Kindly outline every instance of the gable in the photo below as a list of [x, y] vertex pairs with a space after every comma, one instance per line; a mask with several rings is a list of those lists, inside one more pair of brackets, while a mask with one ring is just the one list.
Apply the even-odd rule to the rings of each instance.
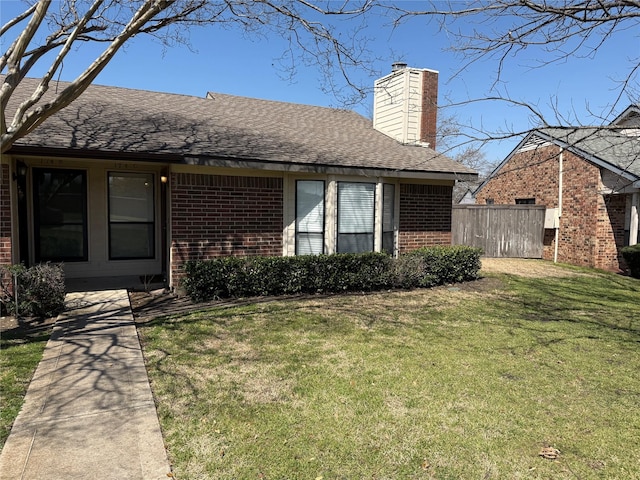
[[613, 125], [628, 128], [640, 128], [640, 104], [633, 104], [628, 107], [613, 121], [611, 125]]
[[515, 154], [547, 147], [553, 145], [567, 150], [586, 161], [604, 169], [603, 177], [622, 177], [628, 182], [640, 182], [640, 137], [630, 134], [626, 129], [604, 128], [570, 128], [548, 128], [531, 131], [525, 137], [511, 153], [504, 159], [481, 185], [475, 190], [474, 195], [480, 192], [484, 187], [509, 161]]

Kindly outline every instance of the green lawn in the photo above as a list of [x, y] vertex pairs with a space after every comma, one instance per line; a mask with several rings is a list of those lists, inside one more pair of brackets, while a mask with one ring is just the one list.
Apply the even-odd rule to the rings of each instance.
[[[498, 479], [633, 479], [640, 475], [640, 281], [594, 271], [569, 269], [566, 277], [534, 278], [495, 274], [479, 282], [429, 290], [247, 303], [243, 306], [213, 308], [186, 315], [161, 318], [139, 328], [160, 418], [177, 479]], [[543, 459], [538, 453], [547, 446], [560, 450], [558, 460]]]
[[41, 358], [50, 333], [50, 329], [45, 329], [33, 335], [15, 334], [11, 332], [0, 335], [0, 449], [4, 446], [12, 425], [22, 405], [25, 394], [35, 370]]

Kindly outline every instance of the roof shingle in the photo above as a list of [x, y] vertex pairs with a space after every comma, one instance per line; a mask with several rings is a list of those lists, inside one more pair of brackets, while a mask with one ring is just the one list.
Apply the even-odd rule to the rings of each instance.
[[[15, 143], [14, 148], [34, 148], [126, 154], [144, 157], [172, 157], [180, 161], [206, 163], [208, 159], [260, 162], [268, 169], [270, 164], [312, 167], [336, 167], [399, 172], [403, 176], [422, 173], [447, 173], [472, 179], [474, 171], [428, 148], [403, 145], [373, 129], [371, 121], [352, 111], [211, 93], [206, 98], [105, 86], [91, 85], [76, 101], [50, 118], [30, 134]], [[24, 79], [7, 109], [15, 108], [16, 102], [30, 93], [37, 79]], [[67, 85], [62, 82], [57, 88], [63, 88]]]

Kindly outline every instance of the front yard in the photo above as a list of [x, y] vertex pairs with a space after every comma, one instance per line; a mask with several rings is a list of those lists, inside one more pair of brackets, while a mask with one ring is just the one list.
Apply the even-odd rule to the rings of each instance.
[[[525, 266], [521, 276], [487, 271], [485, 279], [462, 285], [409, 292], [246, 302], [158, 318], [138, 325], [169, 453], [178, 479], [250, 479], [545, 478], [640, 478], [640, 302], [640, 281], [594, 271], [553, 267], [552, 277], [531, 275], [534, 269]], [[540, 456], [546, 446], [560, 451], [557, 460]]]

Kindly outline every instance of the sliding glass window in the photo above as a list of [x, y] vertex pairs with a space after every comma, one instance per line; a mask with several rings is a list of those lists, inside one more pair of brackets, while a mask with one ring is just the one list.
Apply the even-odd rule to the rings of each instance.
[[154, 200], [154, 175], [149, 173], [132, 173], [110, 172], [108, 176], [109, 206], [109, 256], [111, 260], [126, 259], [150, 259], [155, 257], [155, 223]]
[[300, 180], [296, 182], [296, 230], [295, 249], [296, 255], [315, 255], [324, 253], [325, 199], [325, 185], [324, 181], [314, 181]]

